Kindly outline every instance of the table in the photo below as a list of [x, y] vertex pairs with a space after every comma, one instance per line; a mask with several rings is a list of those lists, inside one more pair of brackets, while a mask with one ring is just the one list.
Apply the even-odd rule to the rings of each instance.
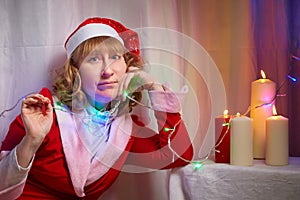
[[296, 200], [300, 199], [300, 157], [289, 157], [289, 165], [283, 166], [268, 166], [264, 164], [264, 160], [254, 160], [254, 166], [235, 166], [223, 163], [217, 163], [209, 162], [200, 169], [199, 170], [195, 170], [193, 165], [188, 165], [184, 167], [173, 169], [170, 176], [169, 189], [170, 200], [225, 200], [229, 199], [238, 200], [242, 199], [261, 200]]

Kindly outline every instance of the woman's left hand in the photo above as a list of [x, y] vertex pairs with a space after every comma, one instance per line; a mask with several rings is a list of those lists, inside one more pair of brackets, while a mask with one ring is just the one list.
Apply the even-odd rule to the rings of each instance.
[[157, 82], [150, 74], [145, 72], [146, 71], [138, 70], [132, 70], [128, 72], [127, 72], [123, 78], [123, 79], [119, 87], [118, 93], [121, 97], [125, 91], [128, 95], [128, 93], [139, 92], [145, 90], [151, 90], [164, 91], [164, 90], [160, 83]]

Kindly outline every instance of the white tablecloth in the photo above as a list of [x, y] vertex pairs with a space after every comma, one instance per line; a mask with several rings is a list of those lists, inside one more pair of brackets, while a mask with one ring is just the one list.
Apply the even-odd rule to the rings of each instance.
[[195, 170], [193, 165], [188, 165], [184, 167], [175, 169], [171, 173], [169, 187], [170, 200], [211, 200], [228, 199], [239, 200], [243, 199], [260, 200], [300, 200], [300, 157], [290, 157], [288, 166], [269, 166], [265, 165], [263, 160], [254, 160], [254, 166], [236, 166], [220, 163], [215, 163], [205, 164], [200, 170]]

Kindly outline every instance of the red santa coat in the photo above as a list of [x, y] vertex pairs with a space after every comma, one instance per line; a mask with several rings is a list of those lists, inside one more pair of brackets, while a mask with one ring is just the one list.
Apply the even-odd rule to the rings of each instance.
[[[73, 122], [63, 117], [56, 111], [54, 114], [54, 121], [50, 131], [36, 153], [29, 171], [27, 177], [19, 183], [9, 186], [2, 191], [0, 191], [0, 195], [9, 197], [21, 195], [17, 199], [98, 199], [115, 180], [124, 164], [140, 166], [155, 169], [166, 169], [186, 165], [187, 163], [180, 159], [176, 159], [172, 162], [173, 154], [168, 147], [168, 137], [171, 131], [165, 131], [164, 128], [173, 128], [181, 119], [180, 114], [159, 111], [155, 111], [155, 115], [157, 120], [159, 133], [148, 128], [134, 115], [128, 117], [115, 122], [111, 132], [117, 132], [117, 134], [110, 136], [111, 143], [98, 154], [96, 154], [97, 159], [91, 160], [91, 154], [83, 145], [79, 135], [74, 134]], [[182, 121], [176, 128], [172, 136], [172, 148], [185, 159], [191, 159], [193, 155], [193, 149], [187, 131]], [[12, 123], [8, 133], [1, 147], [1, 151], [12, 151], [25, 135], [24, 125], [19, 115]], [[43, 89], [40, 93], [52, 100], [49, 89]], [[130, 131], [130, 135], [126, 134]]]

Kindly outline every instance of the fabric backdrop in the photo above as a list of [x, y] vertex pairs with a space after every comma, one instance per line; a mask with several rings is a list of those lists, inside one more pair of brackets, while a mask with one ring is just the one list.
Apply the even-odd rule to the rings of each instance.
[[[214, 143], [214, 117], [222, 114], [224, 109], [228, 109], [230, 114], [243, 113], [247, 110], [250, 104], [250, 96], [251, 82], [259, 78], [259, 71], [263, 68], [268, 78], [276, 82], [278, 87], [282, 84], [280, 91], [281, 96], [276, 99], [276, 104], [278, 113], [290, 118], [290, 156], [300, 156], [300, 134], [299, 111], [300, 92], [299, 82], [293, 83], [286, 78], [288, 73], [300, 79], [300, 61], [291, 60], [291, 55], [300, 56], [300, 24], [299, 20], [300, 6], [300, 1], [284, 0], [155, 0], [147, 1], [127, 0], [0, 0], [0, 93], [1, 97], [0, 112], [10, 108], [16, 104], [18, 99], [27, 94], [38, 91], [45, 86], [50, 87], [57, 68], [63, 65], [66, 57], [63, 45], [65, 40], [81, 21], [89, 17], [98, 16], [112, 18], [137, 31], [140, 36], [142, 52], [146, 63], [146, 69], [162, 82], [170, 82], [174, 90], [179, 90], [186, 84], [189, 89], [182, 112], [195, 147], [195, 159], [205, 156]], [[167, 184], [168, 171], [149, 173], [141, 173], [137, 174], [124, 172], [106, 195], [108, 199], [168, 199]], [[20, 103], [10, 112], [5, 112], [4, 117], [0, 118], [0, 140], [5, 136], [9, 124], [20, 111]]]

